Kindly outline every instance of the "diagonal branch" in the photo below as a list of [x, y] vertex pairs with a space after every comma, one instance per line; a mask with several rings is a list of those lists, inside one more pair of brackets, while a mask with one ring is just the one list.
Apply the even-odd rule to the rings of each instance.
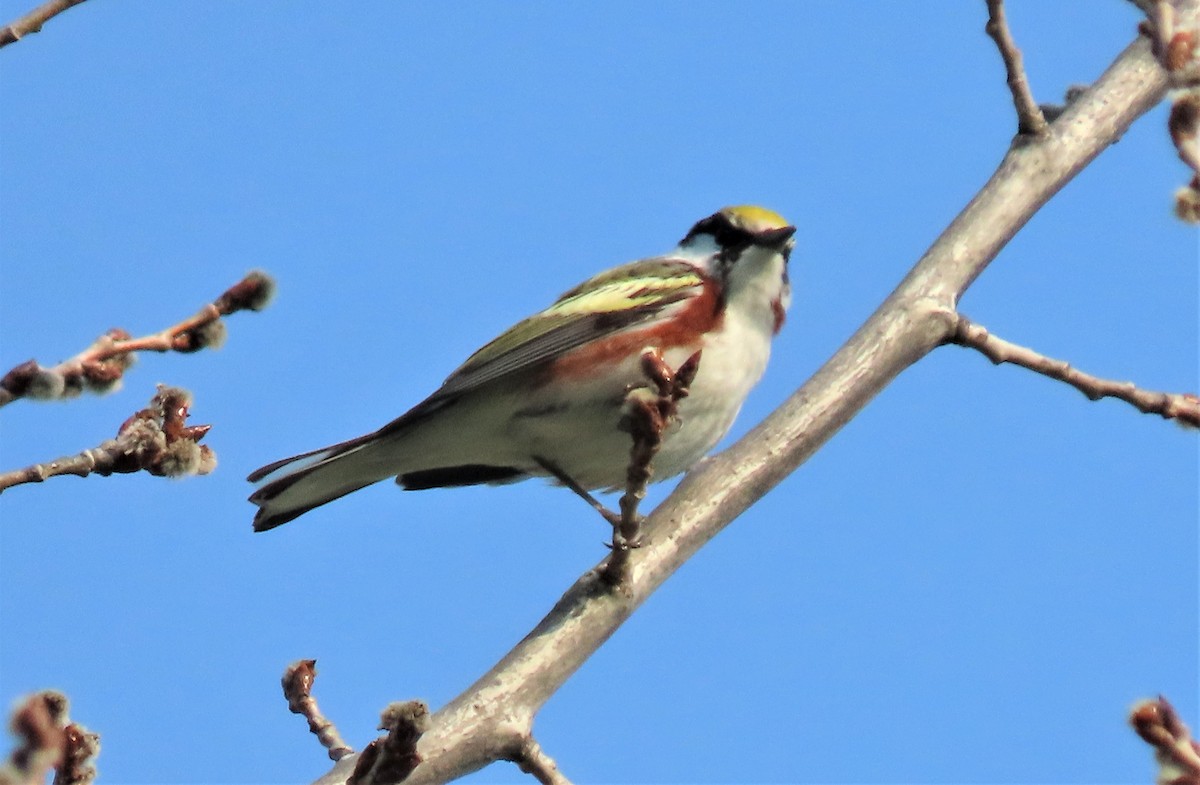
[[1024, 137], [1045, 135], [1048, 125], [1041, 109], [1033, 97], [1023, 65], [1023, 57], [1008, 28], [1003, 0], [987, 0], [989, 19], [985, 26], [985, 31], [995, 42], [1005, 64], [1007, 75], [1007, 83], [1011, 93], [1018, 118], [1018, 135]]
[[956, 329], [949, 342], [979, 351], [995, 364], [1009, 363], [1020, 366], [1073, 386], [1093, 401], [1109, 397], [1127, 402], [1143, 413], [1159, 415], [1166, 419], [1174, 419], [1182, 425], [1200, 428], [1200, 398], [1193, 394], [1167, 393], [1144, 390], [1129, 382], [1121, 382], [1099, 378], [1076, 369], [1066, 362], [1047, 357], [1031, 349], [1010, 342], [990, 334], [986, 329], [960, 314], [957, 318]]
[[[423, 761], [409, 774], [408, 785], [444, 782], [508, 757], [530, 736], [534, 714], [639, 605], [702, 546], [804, 462], [900, 373], [953, 336], [956, 327], [955, 306], [960, 296], [1039, 208], [1163, 97], [1167, 81], [1144, 39], [1132, 44], [1098, 81], [1064, 112], [1062, 121], [1028, 144], [1011, 148], [990, 180], [943, 233], [878, 309], [818, 372], [773, 413], [730, 448], [695, 467], [645, 522], [643, 546], [630, 554], [629, 577], [622, 592], [613, 592], [600, 575], [602, 564], [585, 573], [521, 642], [469, 688], [434, 714], [418, 746]], [[317, 781], [323, 785], [346, 782], [356, 756], [347, 756]], [[1200, 16], [1200, 0], [1188, 0], [1187, 12]]]
[[50, 0], [24, 16], [0, 29], [0, 47], [13, 43], [28, 34], [39, 32], [43, 24], [51, 18], [76, 5], [80, 4], [86, 0]]

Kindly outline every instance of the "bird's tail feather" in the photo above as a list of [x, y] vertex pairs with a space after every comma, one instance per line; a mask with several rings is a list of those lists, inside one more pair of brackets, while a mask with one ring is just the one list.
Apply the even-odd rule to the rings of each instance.
[[265, 531], [286, 523], [316, 507], [395, 474], [379, 461], [375, 448], [380, 442], [378, 434], [369, 434], [343, 443], [277, 461], [253, 472], [247, 479], [252, 482], [266, 482], [250, 496], [250, 501], [259, 507], [253, 522], [254, 531]]

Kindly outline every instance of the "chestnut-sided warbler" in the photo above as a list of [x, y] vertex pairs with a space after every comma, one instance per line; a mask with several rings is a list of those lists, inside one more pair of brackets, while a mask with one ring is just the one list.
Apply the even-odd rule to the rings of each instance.
[[780, 330], [791, 297], [787, 269], [795, 228], [773, 211], [753, 206], [728, 207], [696, 223], [673, 251], [610, 269], [571, 289], [546, 309], [520, 322], [473, 354], [429, 397], [380, 430], [339, 444], [271, 463], [250, 475], [251, 482], [266, 481], [249, 499], [259, 507], [253, 523], [256, 531], [271, 529], [332, 500], [392, 476], [407, 490], [517, 481], [533, 476], [568, 478], [582, 489], [613, 489], [624, 485], [632, 440], [621, 424], [630, 390], [647, 384], [640, 358], [649, 349], [674, 369], [700, 350], [699, 369], [652, 462], [655, 480], [680, 474], [700, 460], [727, 432], [747, 395], [764, 372], [773, 336]]

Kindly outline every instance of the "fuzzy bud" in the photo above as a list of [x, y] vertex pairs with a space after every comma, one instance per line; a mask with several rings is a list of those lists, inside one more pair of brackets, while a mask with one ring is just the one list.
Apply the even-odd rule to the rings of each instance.
[[131, 353], [125, 352], [116, 354], [103, 360], [83, 362], [82, 367], [82, 383], [89, 391], [100, 394], [105, 394], [115, 391], [120, 388], [122, 379], [126, 370], [134, 364], [135, 356]]
[[153, 420], [142, 416], [136, 416], [125, 422], [120, 431], [119, 437], [127, 446], [128, 451], [137, 461], [139, 465], [148, 465], [154, 457], [164, 452], [167, 446], [167, 438], [159, 424]]
[[177, 350], [183, 352], [191, 352], [206, 348], [219, 349], [224, 343], [227, 337], [227, 329], [223, 320], [218, 318], [194, 328], [187, 333], [187, 347]]
[[222, 294], [213, 304], [223, 316], [245, 309], [259, 311], [266, 307], [274, 296], [276, 285], [273, 278], [263, 271], [255, 270]]
[[34, 377], [38, 374], [40, 367], [36, 360], [31, 359], [13, 368], [0, 379], [0, 387], [17, 397], [25, 395]]
[[34, 373], [29, 377], [25, 393], [30, 398], [37, 400], [53, 400], [67, 396], [67, 380], [63, 374], [55, 370], [38, 367]]
[[208, 445], [200, 445], [200, 451], [199, 462], [197, 467], [196, 474], [201, 475], [206, 475], [215, 470], [218, 462], [215, 452]]
[[167, 477], [178, 477], [196, 474], [200, 465], [200, 446], [189, 440], [179, 440], [168, 445], [157, 466], [158, 472]]

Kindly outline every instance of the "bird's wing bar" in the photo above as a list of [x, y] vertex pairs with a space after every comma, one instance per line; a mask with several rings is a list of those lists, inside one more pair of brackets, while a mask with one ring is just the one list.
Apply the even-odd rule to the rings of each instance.
[[660, 257], [631, 263], [600, 274], [566, 293], [548, 309], [519, 323], [479, 350], [451, 375], [430, 400], [453, 396], [508, 375], [533, 368], [590, 342], [653, 319], [671, 305], [700, 295], [705, 279], [693, 264], [677, 259]]

